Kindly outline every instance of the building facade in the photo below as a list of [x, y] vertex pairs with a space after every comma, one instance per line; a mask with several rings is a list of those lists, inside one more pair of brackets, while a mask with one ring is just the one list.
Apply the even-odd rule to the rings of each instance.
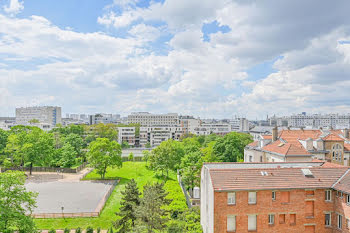
[[118, 127], [118, 143], [121, 144], [124, 142], [127, 142], [130, 146], [134, 146], [135, 145], [136, 135], [136, 128], [134, 127]]
[[56, 126], [56, 124], [62, 124], [61, 107], [51, 106], [42, 106], [40, 107], [26, 107], [16, 108], [16, 124], [19, 125], [27, 125], [31, 124], [31, 121], [36, 120], [38, 120], [40, 124], [50, 125], [51, 128]]
[[304, 127], [314, 129], [324, 128], [333, 129], [339, 129], [350, 128], [350, 114], [345, 115], [335, 114], [317, 114], [309, 115], [305, 113], [301, 114], [298, 114], [290, 116], [288, 123], [289, 127]]
[[177, 140], [179, 140], [183, 134], [183, 128], [179, 126], [172, 126], [174, 127], [166, 126], [154, 126], [152, 127], [140, 127], [140, 145], [141, 147], [145, 147], [148, 143], [153, 147], [159, 146], [161, 142], [166, 141], [170, 139]]
[[137, 112], [129, 115], [127, 120], [129, 124], [132, 123], [137, 123], [141, 125], [142, 126], [160, 126], [158, 125], [174, 126], [179, 125], [179, 117], [177, 113], [159, 114], [153, 114], [146, 112]]
[[244, 152], [244, 162], [270, 162], [311, 161], [314, 159], [324, 160], [333, 163], [349, 166], [350, 152], [350, 147], [349, 130], [282, 130], [278, 132], [276, 127], [274, 128], [272, 134], [268, 135], [260, 135], [258, 140], [246, 146]]
[[350, 200], [350, 179], [349, 168], [339, 165], [331, 166], [326, 162], [311, 162], [307, 163], [239, 163], [205, 164], [202, 169], [201, 180], [201, 223], [204, 233], [241, 232], [264, 232], [279, 233], [292, 232], [299, 233], [303, 232], [316, 233], [349, 232], [350, 222], [350, 214], [349, 210]]

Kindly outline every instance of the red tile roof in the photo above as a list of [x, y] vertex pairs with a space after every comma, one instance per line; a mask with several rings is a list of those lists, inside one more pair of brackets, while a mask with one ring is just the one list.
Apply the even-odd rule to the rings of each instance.
[[[341, 167], [334, 168], [312, 167], [313, 168], [308, 168], [312, 173], [314, 177], [312, 178], [305, 177], [300, 168], [286, 168], [264, 169], [209, 169], [210, 174], [214, 190], [217, 191], [244, 190], [255, 190], [278, 189], [314, 188], [331, 188], [343, 175], [348, 169], [347, 167], [339, 168]], [[268, 175], [261, 175], [263, 171], [268, 173]], [[349, 188], [350, 186], [350, 176], [349, 178]]]
[[272, 140], [272, 135], [262, 135], [263, 139], [270, 140]]
[[333, 188], [337, 190], [345, 192], [349, 194], [350, 194], [350, 174], [349, 169], [345, 175], [344, 173], [344, 176], [340, 179], [338, 181], [334, 186]]
[[270, 144], [269, 144], [262, 148], [263, 150], [276, 153], [283, 155], [312, 155], [307, 151], [306, 151], [298, 141], [298, 145], [293, 144], [289, 143], [283, 143], [282, 141], [278, 140], [274, 142]]
[[344, 141], [344, 139], [337, 135], [333, 133], [331, 133], [321, 139], [325, 140], [323, 141]]
[[251, 143], [246, 146], [254, 147], [257, 147], [258, 145], [258, 141], [255, 141]]

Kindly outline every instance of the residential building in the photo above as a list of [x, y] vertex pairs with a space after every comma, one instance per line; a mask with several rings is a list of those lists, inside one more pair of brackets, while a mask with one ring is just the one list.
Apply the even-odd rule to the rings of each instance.
[[10, 130], [13, 125], [14, 127], [16, 120], [16, 118], [14, 117], [0, 117], [0, 129], [5, 130]]
[[151, 127], [140, 127], [140, 145], [141, 147], [145, 147], [148, 142], [152, 147], [154, 147], [159, 146], [161, 142], [166, 141], [170, 139], [177, 140], [181, 139], [180, 138], [183, 134], [183, 128], [179, 126], [155, 126]]
[[269, 126], [256, 126], [249, 131], [249, 132], [251, 136], [252, 136], [254, 141], [258, 141], [261, 137], [259, 136], [264, 135], [271, 135], [272, 133], [272, 129], [275, 127]]
[[104, 124], [117, 124], [121, 123], [119, 115], [108, 114], [102, 113], [96, 113], [98, 114], [90, 115], [89, 116], [89, 124], [91, 125], [103, 123]]
[[153, 114], [146, 112], [138, 112], [128, 115], [128, 123], [137, 123], [141, 125], [142, 126], [157, 126], [162, 125], [171, 126], [175, 126], [179, 125], [179, 118], [177, 113], [159, 114]]
[[321, 233], [350, 232], [350, 169], [341, 165], [331, 164], [327, 162], [299, 162], [294, 163], [222, 163], [204, 164], [201, 173], [201, 223], [204, 233], [241, 232], [302, 233]]
[[249, 121], [245, 118], [236, 118], [229, 121], [229, 122], [231, 126], [231, 131], [242, 132], [248, 132], [249, 130]]
[[219, 122], [215, 123], [203, 123], [198, 127], [193, 129], [195, 130], [192, 133], [196, 135], [208, 135], [214, 133], [218, 135], [225, 135], [231, 132], [231, 125], [228, 123], [222, 123]]
[[118, 143], [121, 144], [124, 142], [127, 142], [130, 146], [134, 146], [135, 144], [136, 135], [135, 137], [136, 129], [135, 127], [118, 127]]
[[51, 106], [41, 106], [37, 107], [26, 107], [16, 108], [16, 124], [19, 125], [29, 125], [32, 120], [38, 120], [40, 124], [50, 125], [50, 128], [55, 127], [57, 123], [58, 124], [62, 123], [61, 111], [61, 107]]
[[244, 162], [279, 162], [302, 161], [311, 161], [314, 159], [326, 160], [326, 161], [343, 165], [349, 166], [350, 150], [349, 130], [287, 130], [282, 130], [278, 132], [277, 128], [275, 126], [271, 135], [260, 135], [260, 138], [256, 141], [246, 146], [244, 152]]
[[288, 125], [292, 127], [303, 127], [313, 129], [325, 128], [332, 129], [339, 129], [350, 128], [350, 114], [343, 115], [337, 114], [317, 114], [309, 115], [305, 113], [294, 115], [293, 115], [289, 117]]
[[198, 117], [197, 119], [192, 116], [180, 116], [179, 119], [180, 124], [179, 124], [183, 129], [184, 134], [194, 134], [196, 128], [199, 128], [201, 124], [201, 121]]

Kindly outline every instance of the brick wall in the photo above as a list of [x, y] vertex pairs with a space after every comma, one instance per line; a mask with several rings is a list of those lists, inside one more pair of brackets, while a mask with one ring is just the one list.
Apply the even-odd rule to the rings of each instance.
[[[345, 204], [346, 195], [342, 198], [343, 204], [338, 200], [333, 190], [332, 195], [332, 202], [325, 201], [325, 190], [311, 190], [299, 189], [297, 190], [289, 190], [289, 203], [282, 203], [282, 191], [276, 189], [276, 200], [272, 201], [272, 190], [266, 191], [257, 191], [257, 203], [252, 205], [248, 203], [248, 191], [242, 191], [236, 192], [236, 205], [227, 205], [227, 192], [215, 192], [214, 197], [215, 202], [214, 209], [214, 232], [217, 233], [227, 232], [227, 215], [236, 215], [236, 232], [242, 233], [248, 231], [248, 214], [257, 214], [257, 232], [289, 233], [312, 232], [322, 233], [341, 232], [348, 232], [346, 229], [346, 217], [343, 218], [343, 230], [337, 230], [336, 225], [337, 221], [335, 212], [339, 212], [350, 217], [350, 207]], [[332, 212], [332, 227], [325, 227], [325, 212]], [[272, 226], [268, 224], [268, 214], [275, 214], [275, 222]], [[285, 214], [285, 222], [280, 224], [279, 217], [280, 214]], [[296, 217], [296, 223], [291, 225], [293, 215], [294, 213]], [[313, 216], [308, 216], [311, 211], [312, 205], [313, 203]], [[305, 208], [308, 201], [309, 208]]]

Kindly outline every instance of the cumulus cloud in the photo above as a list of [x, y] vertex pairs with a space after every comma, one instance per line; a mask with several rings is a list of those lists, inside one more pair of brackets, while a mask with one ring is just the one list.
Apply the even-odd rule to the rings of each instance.
[[5, 12], [11, 15], [15, 15], [21, 12], [24, 8], [24, 3], [23, 1], [15, 0], [10, 0], [8, 5], [6, 7], [6, 4], [3, 8]]

